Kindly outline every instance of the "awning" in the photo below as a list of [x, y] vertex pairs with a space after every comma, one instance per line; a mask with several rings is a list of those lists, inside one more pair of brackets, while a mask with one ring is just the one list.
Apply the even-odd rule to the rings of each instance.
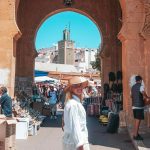
[[39, 77], [35, 77], [34, 80], [36, 82], [40, 82], [49, 81], [54, 82], [58, 82], [58, 80], [56, 79], [45, 76], [41, 76]]

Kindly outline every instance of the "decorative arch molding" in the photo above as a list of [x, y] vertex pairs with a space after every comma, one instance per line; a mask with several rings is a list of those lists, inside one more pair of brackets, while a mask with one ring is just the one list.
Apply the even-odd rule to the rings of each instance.
[[[150, 6], [148, 6], [148, 4], [150, 5], [150, 2], [146, 1], [148, 0], [136, 0], [138, 1], [132, 0], [118, 0], [120, 1], [120, 5], [122, 10], [122, 27], [119, 33], [118, 34], [118, 39], [123, 42], [124, 41], [131, 38], [129, 34], [129, 32], [133, 32], [130, 29], [130, 24], [134, 24], [136, 27], [136, 23], [138, 23], [137, 25], [141, 27], [138, 27], [139, 31], [137, 29], [138, 35], [139, 37], [140, 35], [140, 34], [144, 36], [145, 33], [143, 32], [147, 32], [148, 29], [149, 31], [149, 36], [150, 34], [150, 25], [148, 28], [148, 20], [150, 20], [150, 18], [147, 12], [147, 19], [144, 19], [146, 18], [142, 16], [145, 16], [145, 12], [143, 8], [145, 7], [145, 10], [149, 10], [146, 8], [150, 8]], [[130, 5], [134, 5], [133, 10], [131, 10]], [[132, 14], [135, 14], [133, 18]], [[143, 29], [140, 29], [141, 28]]]
[[0, 30], [2, 34], [7, 35], [16, 39], [17, 40], [21, 35], [21, 33], [17, 25], [15, 17], [16, 19], [16, 16], [15, 15], [17, 10], [16, 9], [16, 5], [17, 1], [18, 1], [19, 4], [19, 0], [12, 0], [11, 1], [5, 0], [1, 0], [0, 4], [1, 2], [0, 12], [1, 20], [2, 20], [0, 24], [3, 25], [4, 23], [4, 27]]
[[126, 34], [126, 30], [125, 32], [126, 28], [126, 0], [119, 0], [122, 12], [122, 21], [121, 19], [122, 23], [122, 26], [120, 32], [118, 34], [118, 39], [122, 42], [126, 40], [127, 35]]
[[141, 2], [144, 6], [144, 15], [143, 19], [144, 19], [142, 28], [140, 34], [141, 32], [141, 34], [144, 38], [145, 39], [150, 39], [150, 1], [148, 0], [141, 0]]
[[33, 34], [34, 34], [34, 41], [35, 41], [37, 33], [40, 27], [45, 20], [50, 17], [57, 14], [62, 12], [69, 11], [75, 12], [81, 14], [85, 16], [95, 23], [95, 24], [97, 27], [99, 31], [99, 33], [101, 37], [101, 47], [103, 47], [103, 39], [104, 41], [103, 37], [104, 33], [105, 35], [104, 30], [101, 30], [104, 28], [104, 24], [102, 21], [100, 25], [98, 24], [94, 18], [93, 16], [92, 18], [91, 14], [90, 16], [88, 12], [82, 11], [81, 9], [71, 8], [73, 7], [69, 8], [71, 7], [67, 8], [58, 9], [46, 15], [41, 21], [38, 25], [36, 29]]
[[14, 38], [16, 41], [20, 38], [22, 34], [17, 24], [16, 17], [17, 19], [17, 13], [20, 1], [21, 0], [16, 0], [15, 3], [15, 21], [14, 19], [16, 28], [16, 33], [14, 33]]

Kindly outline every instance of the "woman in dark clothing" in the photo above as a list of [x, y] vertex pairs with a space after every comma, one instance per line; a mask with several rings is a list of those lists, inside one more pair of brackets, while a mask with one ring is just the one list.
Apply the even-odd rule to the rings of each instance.
[[12, 117], [12, 101], [10, 96], [8, 96], [7, 92], [7, 88], [5, 87], [1, 87], [0, 90], [0, 97], [1, 95], [0, 99], [0, 103], [2, 110], [3, 114], [7, 117]]

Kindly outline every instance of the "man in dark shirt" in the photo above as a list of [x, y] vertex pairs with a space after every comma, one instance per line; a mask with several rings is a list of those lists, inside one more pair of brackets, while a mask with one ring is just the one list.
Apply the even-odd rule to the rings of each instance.
[[4, 87], [0, 87], [0, 97], [1, 95], [0, 99], [0, 103], [2, 110], [3, 114], [7, 117], [12, 117], [12, 101], [10, 97], [11, 96], [8, 96], [7, 92], [7, 88], [3, 86]]
[[132, 103], [133, 114], [134, 116], [135, 121], [134, 128], [134, 132], [133, 139], [136, 140], [143, 140], [143, 139], [139, 134], [139, 127], [142, 119], [143, 121], [144, 119], [144, 100], [145, 98], [149, 99], [149, 98], [146, 93], [144, 89], [144, 85], [142, 83], [142, 77], [138, 75], [138, 76], [135, 77], [136, 84], [133, 85], [131, 89]]

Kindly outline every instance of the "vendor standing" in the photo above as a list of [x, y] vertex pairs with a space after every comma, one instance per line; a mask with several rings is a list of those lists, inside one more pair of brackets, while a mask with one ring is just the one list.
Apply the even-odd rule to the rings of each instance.
[[86, 123], [86, 113], [84, 108], [81, 103], [82, 99], [83, 89], [84, 88], [87, 86], [88, 82], [85, 78], [81, 77], [74, 77], [69, 80], [69, 83], [65, 90], [66, 92], [66, 102], [64, 110], [64, 124], [63, 128], [64, 132], [63, 141], [63, 149], [66, 150], [89, 150], [88, 133]]
[[10, 96], [8, 96], [7, 92], [7, 88], [3, 86], [1, 87], [0, 88], [0, 103], [2, 110], [3, 114], [7, 117], [12, 117], [12, 101]]

